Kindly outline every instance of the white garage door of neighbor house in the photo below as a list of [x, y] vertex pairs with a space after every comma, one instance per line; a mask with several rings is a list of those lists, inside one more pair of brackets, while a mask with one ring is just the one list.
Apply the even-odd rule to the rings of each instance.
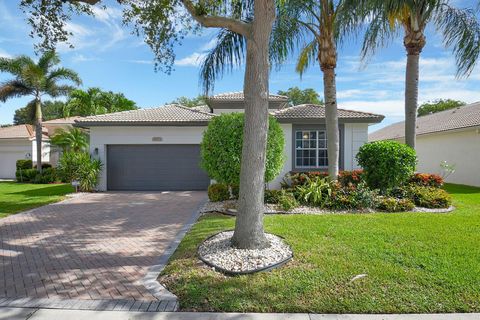
[[139, 190], [162, 191], [187, 190], [206, 190], [210, 182], [208, 176], [200, 167], [200, 145], [107, 145], [107, 186], [108, 190]]
[[25, 157], [25, 153], [23, 152], [7, 152], [1, 151], [0, 154], [0, 179], [14, 179], [15, 177], [16, 165], [16, 161], [20, 159], [24, 159]]

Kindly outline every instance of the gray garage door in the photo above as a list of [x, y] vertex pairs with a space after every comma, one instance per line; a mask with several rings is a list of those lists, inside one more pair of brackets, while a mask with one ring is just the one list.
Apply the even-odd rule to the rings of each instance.
[[209, 184], [209, 179], [206, 173], [199, 167], [200, 157], [200, 149], [199, 145], [109, 145], [107, 148], [107, 186], [108, 190], [114, 190], [165, 191], [169, 190], [173, 191], [180, 190], [206, 190]]

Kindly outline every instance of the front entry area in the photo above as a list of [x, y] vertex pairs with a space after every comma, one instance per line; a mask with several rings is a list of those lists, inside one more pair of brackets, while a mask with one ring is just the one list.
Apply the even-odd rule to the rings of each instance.
[[171, 191], [194, 190], [207, 190], [210, 180], [207, 175], [200, 167], [200, 145], [178, 144], [166, 145], [107, 145], [107, 189], [114, 191]]

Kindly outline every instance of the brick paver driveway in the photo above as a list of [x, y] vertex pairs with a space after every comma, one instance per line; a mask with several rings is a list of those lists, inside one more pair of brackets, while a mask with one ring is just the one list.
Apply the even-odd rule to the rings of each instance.
[[127, 193], [120, 192], [90, 194], [33, 210], [29, 212], [10, 216], [0, 220], [0, 298], [34, 298], [92, 300], [101, 299], [117, 299], [151, 301], [157, 299], [143, 286], [143, 280], [148, 270], [166, 250], [181, 229], [191, 218], [207, 195], [203, 192], [137, 193]]

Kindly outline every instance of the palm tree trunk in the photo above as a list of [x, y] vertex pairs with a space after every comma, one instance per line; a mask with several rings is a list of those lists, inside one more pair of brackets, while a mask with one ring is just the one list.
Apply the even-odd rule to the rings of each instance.
[[417, 114], [419, 75], [419, 52], [408, 50], [407, 59], [405, 85], [405, 143], [409, 146], [415, 149], [416, 141], [416, 128]]
[[324, 98], [325, 96], [325, 114], [326, 118], [327, 140], [328, 164], [328, 172], [330, 179], [335, 180], [337, 179], [339, 171], [339, 136], [338, 115], [338, 111], [336, 97], [336, 91], [335, 70], [332, 66], [331, 68], [323, 68]]
[[35, 101], [35, 122], [36, 144], [36, 163], [37, 171], [40, 172], [42, 171], [42, 138], [43, 134], [42, 129], [42, 118], [41, 101], [39, 97], [37, 97]]
[[238, 248], [247, 249], [256, 249], [268, 247], [269, 243], [265, 235], [263, 225], [264, 203], [264, 183], [268, 126], [269, 71], [269, 41], [275, 14], [274, 0], [260, 0], [255, 2], [254, 15], [255, 19], [252, 23], [251, 37], [247, 37], [247, 53], [244, 83], [245, 109], [245, 117], [240, 181], [239, 204], [232, 244]]

